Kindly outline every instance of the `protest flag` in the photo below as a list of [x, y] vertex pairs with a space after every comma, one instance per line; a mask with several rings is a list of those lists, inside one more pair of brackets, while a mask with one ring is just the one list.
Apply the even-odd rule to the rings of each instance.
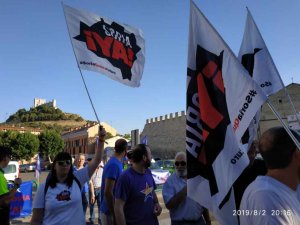
[[247, 8], [247, 18], [245, 26], [244, 34], [238, 57], [240, 61], [247, 70], [250, 76], [252, 77], [268, 96], [273, 94], [285, 87], [282, 81], [279, 73], [275, 65], [266, 45], [256, 24], [249, 10]]
[[141, 80], [144, 67], [145, 57], [145, 43], [142, 31], [131, 26], [116, 22], [94, 14], [63, 5], [65, 15], [70, 37], [79, 68], [82, 69], [101, 73], [112, 79], [132, 87], [136, 87], [140, 86], [140, 80]]
[[39, 182], [40, 173], [41, 175], [41, 171], [40, 158], [38, 153], [37, 157], [35, 171], [35, 177]]
[[266, 99], [266, 95], [250, 76], [221, 37], [193, 2], [191, 1], [190, 11], [189, 34], [187, 79], [186, 145], [188, 164], [188, 196], [213, 212], [220, 224], [237, 224], [237, 218], [232, 215], [235, 205], [231, 187], [249, 162], [247, 154], [239, 148], [241, 138], [254, 116]]
[[[300, 124], [295, 107], [284, 85], [280, 75], [271, 56], [259, 30], [253, 18], [251, 13], [247, 7], [247, 17], [245, 27], [244, 34], [238, 57], [243, 66], [246, 68], [250, 75], [258, 84], [268, 96], [274, 94], [280, 90], [284, 88], [286, 95], [291, 103], [292, 109], [298, 120]], [[248, 130], [247, 130], [242, 139], [243, 144], [247, 144], [250, 146], [257, 133], [258, 126], [260, 118], [260, 112], [258, 112], [251, 123]]]
[[141, 141], [141, 143], [147, 145], [148, 144], [148, 140], [147, 135], [143, 137]]

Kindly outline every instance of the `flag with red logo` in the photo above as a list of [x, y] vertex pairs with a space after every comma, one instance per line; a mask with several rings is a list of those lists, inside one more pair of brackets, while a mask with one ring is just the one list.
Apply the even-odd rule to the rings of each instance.
[[249, 161], [246, 153], [239, 148], [241, 138], [255, 114], [267, 98], [259, 86], [251, 78], [227, 45], [217, 32], [193, 2], [191, 0], [190, 13], [188, 58], [187, 81], [186, 145], [188, 164], [188, 195], [199, 203], [212, 211], [220, 224], [237, 224], [237, 218], [233, 216], [234, 202], [234, 195], [230, 194], [232, 185], [247, 165]]
[[247, 18], [245, 27], [244, 34], [238, 57], [240, 61], [247, 70], [251, 76], [263, 90], [268, 96], [277, 92], [284, 87], [282, 80], [278, 71], [276, 67], [265, 43], [257, 26], [250, 12], [247, 8]]
[[81, 69], [93, 71], [101, 73], [112, 79], [132, 87], [136, 87], [140, 86], [140, 80], [141, 80], [144, 67], [145, 57], [145, 43], [142, 32], [141, 30], [125, 24], [118, 23], [91, 13], [75, 9], [68, 6], [64, 6], [64, 10], [70, 37], [76, 57], [78, 65]]

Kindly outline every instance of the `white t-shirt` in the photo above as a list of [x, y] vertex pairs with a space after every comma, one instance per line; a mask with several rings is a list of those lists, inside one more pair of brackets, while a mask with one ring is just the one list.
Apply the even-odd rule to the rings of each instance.
[[93, 174], [90, 180], [92, 181], [94, 188], [100, 188], [101, 186], [102, 181], [103, 167], [103, 163], [101, 162], [100, 166], [97, 171], [97, 168], [96, 170]]
[[239, 213], [241, 225], [251, 225], [255, 224], [272, 225], [300, 225], [300, 203], [297, 197], [296, 192], [291, 189], [287, 186], [275, 179], [269, 176], [258, 176], [255, 181], [250, 184], [245, 191], [242, 199]]
[[[170, 216], [172, 221], [193, 220], [195, 221], [202, 217], [203, 209], [201, 205], [192, 199], [188, 197], [186, 197], [184, 201], [179, 204], [176, 208], [170, 210]], [[179, 192], [187, 185], [186, 181], [178, 176], [175, 172], [169, 177], [168, 177], [167, 181], [164, 183], [162, 192], [164, 201], [166, 205], [178, 192]]]
[[[81, 191], [76, 181], [74, 180], [70, 188], [65, 184], [57, 183], [56, 187], [54, 188], [49, 187], [47, 191], [46, 196], [44, 196], [45, 183], [40, 185], [35, 197], [34, 201], [33, 208], [43, 208], [46, 210], [44, 212], [43, 225], [86, 225], [85, 216], [83, 213]], [[83, 188], [83, 184], [89, 180], [88, 171], [88, 166], [82, 169], [74, 172], [74, 173]]]

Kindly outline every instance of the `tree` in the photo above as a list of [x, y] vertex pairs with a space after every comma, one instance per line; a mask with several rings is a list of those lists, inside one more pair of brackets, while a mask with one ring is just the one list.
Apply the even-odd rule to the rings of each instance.
[[106, 134], [105, 139], [109, 139], [110, 138], [114, 136], [109, 132], [106, 132]]
[[18, 133], [14, 131], [8, 131], [6, 132], [0, 132], [0, 145], [3, 146], [10, 148], [13, 151], [12, 146], [15, 141], [17, 137]]
[[11, 147], [12, 146], [13, 157], [18, 160], [20, 160], [24, 159], [28, 161], [29, 160], [38, 152], [39, 146], [39, 140], [37, 136], [28, 132], [24, 133], [18, 133], [16, 138], [17, 139], [13, 140]]
[[126, 139], [130, 140], [131, 139], [131, 135], [129, 134], [124, 134], [123, 138], [124, 137]]
[[40, 151], [42, 155], [45, 155], [49, 157], [49, 158], [53, 157], [58, 153], [62, 151], [64, 147], [64, 142], [59, 133], [58, 133], [54, 130], [47, 130], [45, 131], [39, 135], [40, 145]]

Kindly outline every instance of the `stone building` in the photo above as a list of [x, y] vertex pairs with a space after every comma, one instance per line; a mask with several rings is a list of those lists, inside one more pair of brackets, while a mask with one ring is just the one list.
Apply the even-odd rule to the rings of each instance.
[[[291, 126], [291, 123], [297, 121], [294, 119], [293, 121], [293, 115], [296, 115], [295, 114], [289, 101], [286, 95], [284, 90], [282, 90], [269, 97], [269, 99], [272, 103], [277, 111], [278, 111], [284, 121]], [[280, 122], [267, 104], [264, 104], [262, 108], [262, 112], [260, 122], [260, 130], [259, 130], [261, 134], [268, 129], [275, 126], [281, 126]], [[300, 110], [300, 84], [294, 83], [292, 83], [287, 86], [286, 87], [287, 91], [289, 94], [297, 112], [298, 114]]]
[[36, 98], [34, 98], [34, 101], [33, 108], [38, 107], [36, 106], [46, 105], [50, 107], [52, 107], [56, 109], [57, 109], [56, 102], [56, 101], [54, 98], [52, 101], [48, 102], [46, 102], [46, 99]]
[[176, 152], [181, 151], [185, 151], [185, 121], [186, 119], [184, 110], [180, 112], [172, 113], [167, 115], [153, 118], [147, 120], [144, 128], [140, 136], [141, 141], [145, 135], [147, 136], [148, 144], [151, 148], [153, 157], [166, 158], [173, 158]]
[[[147, 135], [148, 144], [152, 150], [153, 157], [168, 158], [173, 158], [178, 151], [185, 151], [185, 136], [186, 116], [184, 111], [173, 114], [147, 119], [143, 130], [140, 136], [141, 141]], [[294, 114], [284, 90], [282, 90], [269, 97], [270, 100], [285, 122], [289, 124], [291, 128], [296, 122]], [[280, 123], [267, 104], [263, 104], [262, 111], [258, 135], [259, 135], [269, 128], [276, 126], [280, 126]], [[287, 86], [286, 88], [291, 97], [297, 111], [299, 114], [300, 106], [300, 84], [292, 83]]]

